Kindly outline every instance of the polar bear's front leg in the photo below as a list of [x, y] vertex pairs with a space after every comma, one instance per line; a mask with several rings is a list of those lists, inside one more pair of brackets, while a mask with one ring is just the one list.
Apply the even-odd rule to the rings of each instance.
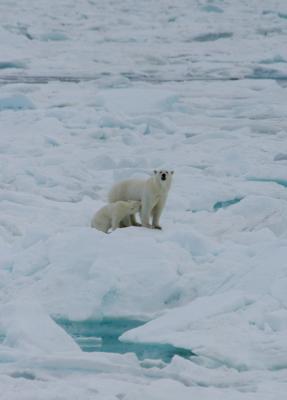
[[163, 228], [159, 225], [159, 220], [163, 209], [165, 204], [166, 199], [164, 198], [163, 198], [159, 200], [159, 201], [153, 209], [152, 211], [152, 215], [153, 219], [152, 220], [152, 224], [153, 228], [162, 230], [161, 229]]

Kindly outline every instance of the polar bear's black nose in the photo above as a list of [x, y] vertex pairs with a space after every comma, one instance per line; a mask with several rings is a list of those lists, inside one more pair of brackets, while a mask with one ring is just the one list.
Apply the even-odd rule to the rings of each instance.
[[163, 180], [166, 180], [166, 175], [164, 172], [161, 176], [162, 181]]

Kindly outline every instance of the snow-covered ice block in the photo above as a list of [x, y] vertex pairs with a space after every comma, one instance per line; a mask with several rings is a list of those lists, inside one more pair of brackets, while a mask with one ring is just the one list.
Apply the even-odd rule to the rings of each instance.
[[241, 371], [251, 369], [266, 369], [273, 370], [286, 367], [287, 359], [287, 351], [285, 337], [286, 330], [279, 329], [279, 320], [282, 321], [282, 312], [279, 316], [269, 314], [269, 323], [275, 327], [273, 331], [266, 329], [264, 325], [258, 324], [254, 316], [259, 313], [276, 306], [274, 299], [265, 300], [233, 291], [197, 299], [188, 305], [169, 311], [165, 315], [154, 320], [141, 327], [128, 331], [119, 338], [124, 341], [132, 341], [146, 343], [169, 343], [181, 347], [190, 349], [196, 354], [215, 361], [220, 365], [224, 365]]
[[[120, 339], [124, 341], [128, 341], [154, 343], [172, 343], [182, 347], [192, 349], [192, 341], [188, 339], [190, 328], [195, 321], [202, 321], [215, 316], [235, 311], [245, 307], [245, 306], [254, 302], [254, 298], [249, 297], [238, 291], [232, 291], [232, 292], [199, 298], [188, 304], [169, 311], [162, 316], [145, 324], [145, 325], [131, 330], [123, 334]], [[183, 337], [180, 339], [175, 339], [176, 335], [171, 334], [177, 332], [179, 336]]]
[[26, 68], [26, 64], [24, 62], [20, 61], [0, 61], [0, 70], [9, 69], [22, 69]]
[[50, 354], [54, 352], [79, 352], [79, 347], [66, 332], [55, 323], [44, 310], [35, 299], [30, 300], [20, 299], [0, 307], [1, 322], [0, 323], [1, 329], [5, 334], [4, 345], [21, 350], [35, 352], [49, 352]]
[[278, 161], [287, 160], [287, 154], [283, 153], [279, 153], [274, 156], [274, 161]]
[[56, 31], [52, 32], [44, 33], [38, 38], [43, 41], [63, 41], [68, 40], [68, 38], [66, 34], [62, 32]]
[[35, 107], [34, 105], [29, 98], [23, 95], [12, 95], [14, 96], [6, 97], [0, 97], [0, 111], [7, 110], [21, 110], [34, 109]]
[[188, 251], [193, 257], [206, 256], [211, 253], [211, 254], [215, 254], [220, 250], [216, 244], [216, 243], [191, 229], [185, 227], [185, 229], [181, 225], [179, 229], [174, 229], [174, 231], [170, 233], [165, 234], [163, 240], [167, 240], [173, 243], [177, 243], [181, 247]]
[[274, 311], [266, 316], [266, 321], [274, 331], [283, 331], [287, 332], [287, 312], [285, 309], [282, 309]]
[[30, 283], [50, 314], [76, 320], [109, 316], [147, 317], [158, 312], [170, 303], [174, 305], [181, 301], [182, 277], [188, 258], [187, 252], [178, 245], [167, 242], [159, 242], [161, 232], [140, 228], [120, 229], [109, 235], [104, 234], [91, 228], [73, 228], [66, 232], [59, 233], [44, 242], [35, 243], [31, 249], [27, 248], [20, 258], [15, 263], [15, 272], [26, 276], [37, 271], [39, 279]]
[[130, 89], [122, 88], [117, 89], [108, 89], [101, 92], [98, 96], [100, 102], [108, 111], [116, 113], [121, 113], [129, 115], [137, 114], [154, 113], [157, 111], [162, 111], [170, 109], [174, 103], [178, 102], [178, 97], [173, 92], [162, 89], [128, 88]]

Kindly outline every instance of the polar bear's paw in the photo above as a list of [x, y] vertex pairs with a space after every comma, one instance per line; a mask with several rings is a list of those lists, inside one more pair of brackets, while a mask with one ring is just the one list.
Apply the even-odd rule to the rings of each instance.
[[135, 222], [134, 221], [133, 226], [141, 227], [143, 225], [141, 223]]
[[162, 230], [162, 227], [158, 225], [156, 225], [152, 227], [155, 229]]
[[141, 225], [143, 226], [143, 227], [151, 229], [154, 229], [154, 225], [153, 227], [152, 225], [148, 223], [145, 223]]

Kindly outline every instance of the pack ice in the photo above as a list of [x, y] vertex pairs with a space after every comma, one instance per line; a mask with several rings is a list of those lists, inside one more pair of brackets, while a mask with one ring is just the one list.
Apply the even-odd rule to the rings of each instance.
[[[214, 1], [131, 1], [63, 0], [59, 2], [17, 0], [0, 4], [0, 128], [0, 398], [12, 400], [166, 400], [200, 398], [207, 400], [285, 400], [287, 389], [286, 373], [287, 363], [287, 232], [286, 61], [287, 8], [284, 0]], [[89, 227], [94, 212], [106, 204], [108, 191], [115, 182], [129, 178], [147, 178], [157, 168], [175, 169], [174, 180], [161, 219], [162, 231], [133, 227], [115, 230], [110, 236]], [[87, 326], [99, 327], [108, 321], [110, 331], [85, 331]], [[84, 351], [83, 343], [95, 340], [94, 351]], [[172, 352], [170, 358], [162, 355], [167, 349]], [[140, 347], [142, 357], [136, 356]]]

